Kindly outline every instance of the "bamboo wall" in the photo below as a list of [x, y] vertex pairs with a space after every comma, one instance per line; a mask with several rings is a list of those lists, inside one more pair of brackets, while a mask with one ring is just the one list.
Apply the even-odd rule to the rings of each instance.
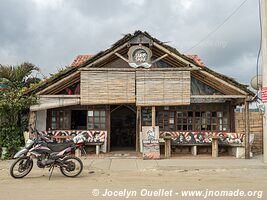
[[[249, 113], [250, 129], [250, 133], [255, 135], [254, 141], [252, 145], [251, 150], [254, 154], [262, 154], [263, 152], [263, 130], [262, 123], [263, 123], [262, 119], [263, 119], [261, 114], [258, 112], [251, 112]], [[239, 133], [245, 133], [245, 119], [244, 112], [240, 112], [242, 113], [235, 113], [235, 122], [236, 132]]]
[[142, 70], [140, 71], [136, 71], [136, 106], [162, 106], [167, 105], [165, 106], [176, 105], [186, 105], [190, 104], [190, 71], [150, 71]]
[[129, 103], [135, 103], [135, 72], [111, 71], [82, 71], [81, 76], [81, 105], [105, 104]]

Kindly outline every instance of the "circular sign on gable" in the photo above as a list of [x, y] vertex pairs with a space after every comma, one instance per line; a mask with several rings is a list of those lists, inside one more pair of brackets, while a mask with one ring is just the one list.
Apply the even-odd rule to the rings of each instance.
[[136, 49], [133, 53], [133, 59], [136, 63], [140, 63], [147, 62], [148, 58], [148, 54], [145, 50], [140, 48], [141, 49]]
[[150, 49], [144, 46], [139, 46], [136, 45], [131, 47], [128, 52], [129, 64], [130, 66], [135, 68], [139, 67], [143, 67], [148, 68], [151, 66], [151, 59], [152, 53]]

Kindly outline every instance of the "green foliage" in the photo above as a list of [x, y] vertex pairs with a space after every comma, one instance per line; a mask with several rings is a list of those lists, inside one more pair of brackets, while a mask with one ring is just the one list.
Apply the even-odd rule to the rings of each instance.
[[24, 142], [23, 134], [23, 130], [19, 127], [17, 125], [3, 124], [0, 127], [0, 146], [7, 148], [7, 153], [5, 154], [5, 158], [9, 158], [11, 157], [17, 152], [18, 148], [18, 147], [23, 146], [23, 140]]
[[8, 86], [12, 88], [21, 88], [27, 85], [28, 85], [28, 83], [32, 78], [29, 76], [31, 75], [33, 71], [39, 71], [38, 67], [30, 63], [25, 62], [17, 66], [1, 65], [0, 66], [0, 77], [1, 81], [5, 83]]
[[35, 95], [25, 95], [25, 91], [30, 84], [34, 83], [39, 82], [38, 79], [33, 78], [29, 77], [34, 70], [39, 70], [35, 66], [29, 63], [24, 63], [18, 66], [6, 66], [0, 65], [0, 78], [4, 84], [8, 86], [8, 89], [1, 91], [0, 100], [0, 147], [7, 147], [7, 152], [6, 157], [11, 157], [15, 153], [18, 148], [23, 145], [23, 133], [27, 124], [27, 115], [30, 106], [37, 103], [37, 99]]
[[0, 100], [0, 117], [1, 121], [0, 130], [0, 146], [7, 148], [7, 153], [6, 157], [10, 157], [16, 152], [17, 148], [23, 145], [23, 132], [27, 124], [27, 120], [23, 117], [27, 112], [30, 106], [36, 103], [37, 101], [36, 97], [32, 95], [28, 96], [24, 95], [22, 90], [16, 91], [18, 90], [11, 90], [9, 91], [3, 91]]

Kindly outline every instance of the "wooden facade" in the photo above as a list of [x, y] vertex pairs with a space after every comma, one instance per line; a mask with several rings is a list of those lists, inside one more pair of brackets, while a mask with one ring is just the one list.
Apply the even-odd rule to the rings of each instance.
[[[56, 131], [68, 134], [84, 131], [94, 137], [97, 131], [102, 131], [105, 138], [105, 151], [110, 151], [116, 145], [125, 146], [129, 145], [139, 152], [141, 132], [143, 126], [159, 127], [160, 135], [164, 135], [167, 131], [175, 137], [183, 136], [190, 132], [193, 138], [208, 133], [221, 133], [223, 137], [227, 137], [236, 132], [234, 124], [234, 107], [252, 100], [253, 94], [243, 85], [227, 77], [200, 65], [190, 58], [181, 54], [176, 50], [162, 43], [145, 32], [139, 32], [132, 35], [127, 35], [116, 43], [110, 48], [94, 56], [77, 68], [68, 70], [56, 78], [46, 82], [34, 91], [40, 96], [39, 105], [32, 106], [31, 110], [37, 113], [42, 110], [46, 110], [45, 118], [46, 130]], [[249, 130], [247, 126], [246, 137], [248, 137]], [[129, 52], [134, 54], [129, 56]]]

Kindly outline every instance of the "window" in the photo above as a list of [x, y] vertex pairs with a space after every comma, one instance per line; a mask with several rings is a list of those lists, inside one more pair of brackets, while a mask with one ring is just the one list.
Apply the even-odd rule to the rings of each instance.
[[48, 128], [55, 129], [70, 129], [70, 125], [71, 115], [70, 110], [50, 110], [48, 114]]
[[106, 112], [103, 110], [89, 110], [87, 114], [88, 114], [88, 119], [87, 128], [90, 129], [106, 129]]
[[142, 109], [142, 126], [151, 126], [152, 124], [152, 112], [151, 107], [145, 107], [143, 108]]
[[191, 111], [177, 111], [176, 115], [177, 117], [177, 130], [181, 131], [192, 130], [193, 130], [193, 112]]
[[157, 122], [158, 125], [161, 129], [166, 130], [175, 130], [175, 112], [171, 111], [160, 111], [159, 113], [158, 111]]
[[161, 130], [165, 130], [188, 131], [230, 131], [230, 120], [229, 109], [228, 104], [192, 104], [189, 106], [170, 107], [170, 111], [163, 108], [165, 107], [158, 108], [157, 115], [157, 124]]

